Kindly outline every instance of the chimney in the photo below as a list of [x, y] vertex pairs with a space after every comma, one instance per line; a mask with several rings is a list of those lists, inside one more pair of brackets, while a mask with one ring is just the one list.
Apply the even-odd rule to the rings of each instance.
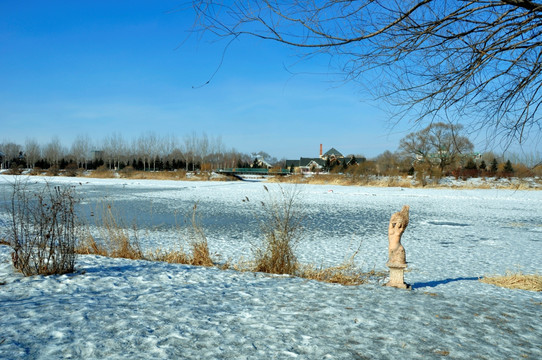
[[323, 153], [323, 146], [324, 145], [320, 144], [320, 157], [322, 157]]

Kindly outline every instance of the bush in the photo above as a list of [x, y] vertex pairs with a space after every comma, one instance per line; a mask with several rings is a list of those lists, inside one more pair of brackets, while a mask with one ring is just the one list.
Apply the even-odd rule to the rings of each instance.
[[22, 165], [18, 165], [15, 163], [14, 162], [10, 168], [7, 173], [10, 175], [21, 175], [24, 169]]
[[76, 219], [74, 208], [77, 201], [74, 187], [62, 187], [58, 186], [52, 187], [48, 184], [32, 193], [26, 183], [17, 180], [13, 185], [10, 211], [11, 219], [9, 239], [14, 251], [12, 258], [14, 267], [26, 276], [60, 274], [73, 272], [75, 267]]
[[66, 176], [73, 177], [77, 176], [79, 172], [79, 168], [77, 164], [72, 162], [73, 163], [69, 163], [65, 168], [65, 172]]
[[60, 170], [58, 166], [56, 165], [54, 165], [48, 168], [46, 175], [49, 176], [58, 176], [60, 174]]
[[255, 271], [277, 274], [286, 274], [295, 275], [298, 268], [298, 263], [294, 251], [299, 242], [302, 228], [302, 217], [296, 204], [297, 190], [285, 191], [281, 186], [279, 196], [270, 195], [268, 187], [264, 186], [265, 191], [269, 194], [269, 200], [267, 204], [262, 202], [265, 214], [265, 216], [261, 223], [261, 227], [264, 237], [262, 244], [253, 248], [253, 252], [255, 257]]

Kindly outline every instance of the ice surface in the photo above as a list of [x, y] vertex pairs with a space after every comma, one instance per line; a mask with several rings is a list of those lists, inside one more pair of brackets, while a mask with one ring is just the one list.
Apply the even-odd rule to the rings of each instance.
[[[12, 270], [8, 246], [0, 246], [0, 358], [11, 359], [149, 359], [193, 358], [240, 359], [377, 359], [446, 358], [461, 359], [542, 358], [542, 294], [501, 288], [479, 282], [477, 277], [519, 269], [527, 273], [540, 272], [542, 253], [542, 191], [400, 189], [302, 185], [300, 189], [300, 201], [306, 220], [305, 238], [297, 250], [302, 262], [331, 265], [339, 263], [361, 244], [358, 265], [384, 271], [387, 258], [387, 220], [406, 203], [411, 207], [410, 224], [403, 237], [410, 271], [405, 274], [405, 280], [413, 285], [413, 291], [386, 288], [377, 283], [353, 287], [321, 283], [295, 278], [159, 263], [80, 255], [76, 263], [77, 273], [69, 275], [25, 278]], [[224, 183], [71, 179], [55, 178], [54, 183], [76, 184], [89, 207], [105, 195], [131, 216], [140, 218], [149, 211], [138, 212], [133, 209], [152, 204], [154, 219], [145, 230], [142, 241], [145, 246], [174, 246], [178, 233], [170, 225], [172, 212], [186, 211], [197, 201], [211, 248], [225, 258], [251, 257], [249, 241], [257, 241], [259, 201], [268, 199], [262, 184], [243, 182]], [[278, 185], [267, 184], [273, 194]]]

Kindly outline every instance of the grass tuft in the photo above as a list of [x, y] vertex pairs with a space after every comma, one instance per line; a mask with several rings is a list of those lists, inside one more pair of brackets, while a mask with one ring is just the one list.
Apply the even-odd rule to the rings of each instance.
[[266, 217], [261, 221], [261, 227], [263, 234], [263, 240], [261, 244], [253, 247], [253, 251], [255, 258], [255, 262], [254, 271], [276, 274], [284, 274], [295, 275], [298, 268], [298, 263], [294, 251], [300, 240], [302, 224], [302, 219], [296, 201], [298, 194], [298, 189], [287, 191], [280, 186], [280, 194], [276, 195], [270, 193], [268, 188], [264, 186], [265, 191], [269, 194], [269, 200], [267, 203], [261, 202]]
[[116, 258], [122, 258], [138, 260], [144, 259], [137, 237], [137, 229], [134, 227], [134, 236], [130, 237], [129, 231], [117, 220], [119, 217], [115, 211], [111, 204], [102, 205], [99, 228], [101, 241], [98, 242], [89, 232], [83, 236], [82, 240], [77, 247], [76, 252], [80, 254], [91, 254], [111, 257]]
[[524, 274], [520, 272], [514, 273], [508, 272], [503, 276], [487, 276], [480, 279], [481, 282], [494, 285], [511, 289], [518, 289], [538, 292], [542, 291], [542, 275], [536, 274], [528, 275], [530, 274]]

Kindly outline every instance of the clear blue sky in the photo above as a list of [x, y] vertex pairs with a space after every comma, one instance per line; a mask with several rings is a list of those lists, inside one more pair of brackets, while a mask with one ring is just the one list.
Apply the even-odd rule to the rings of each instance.
[[[295, 51], [274, 43], [247, 38], [235, 42], [230, 46], [216, 75], [212, 77], [220, 62], [225, 44], [210, 42], [197, 36], [187, 38], [193, 19], [190, 11], [175, 11], [184, 1], [103, 1], [99, 0], [65, 1], [38, 1], [2, 0], [0, 4], [0, 140], [24, 144], [26, 138], [33, 138], [44, 144], [56, 136], [68, 147], [77, 135], [88, 134], [93, 140], [100, 140], [114, 132], [121, 133], [127, 141], [151, 130], [158, 135], [173, 134], [181, 139], [187, 135], [204, 132], [211, 137], [221, 137], [225, 145], [247, 153], [263, 150], [278, 158], [294, 158], [317, 155], [320, 143], [324, 143], [324, 151], [333, 146], [345, 154], [353, 153], [373, 157], [386, 150], [395, 151], [400, 138], [412, 131], [411, 124], [404, 123], [391, 129], [386, 113], [354, 84], [340, 84], [341, 75], [331, 75], [325, 58], [300, 62]], [[200, 86], [212, 78], [209, 84]]]

